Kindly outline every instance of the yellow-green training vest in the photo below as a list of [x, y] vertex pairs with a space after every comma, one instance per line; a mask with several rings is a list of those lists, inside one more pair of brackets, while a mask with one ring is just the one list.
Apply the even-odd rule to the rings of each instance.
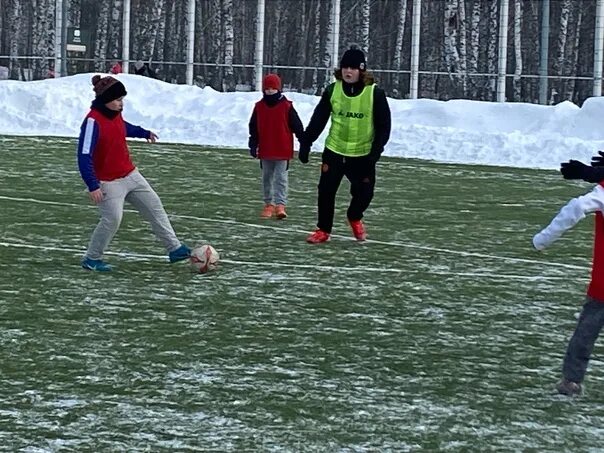
[[354, 157], [369, 155], [374, 137], [373, 112], [373, 96], [375, 84], [366, 86], [358, 96], [350, 97], [344, 93], [342, 81], [337, 80], [330, 99], [332, 108], [330, 129], [326, 141], [326, 147], [336, 153], [346, 156]]

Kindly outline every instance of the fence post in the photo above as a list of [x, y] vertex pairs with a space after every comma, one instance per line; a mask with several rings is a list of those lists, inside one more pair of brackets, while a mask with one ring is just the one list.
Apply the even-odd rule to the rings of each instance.
[[186, 83], [189, 85], [193, 85], [194, 66], [193, 67], [194, 59], [194, 49], [195, 27], [195, 0], [188, 0], [188, 30], [187, 53]]
[[539, 74], [539, 103], [543, 105], [547, 104], [548, 100], [548, 66], [549, 44], [550, 20], [550, 0], [542, 0], [542, 17], [541, 28]]
[[421, 15], [421, 0], [414, 0], [413, 4], [412, 23], [411, 57], [410, 68], [410, 99], [418, 99], [419, 62]]
[[264, 33], [264, 24], [265, 2], [264, 0], [258, 0], [257, 7], [256, 33], [255, 62], [255, 87], [257, 91], [262, 91], [263, 64]]
[[55, 5], [55, 52], [54, 73], [54, 77], [57, 78], [61, 77], [62, 59], [62, 50], [64, 45], [63, 40], [63, 0], [56, 0]]
[[333, 30], [333, 48], [331, 49], [331, 53], [332, 69], [338, 67], [339, 63], [339, 45], [340, 23], [340, 8], [341, 4], [340, 0], [333, 0], [332, 7], [332, 12], [333, 16], [332, 20]]
[[596, 8], [595, 34], [594, 43], [594, 71], [593, 92], [593, 96], [602, 96], [602, 80], [603, 58], [604, 32], [604, 0], [598, 0]]
[[506, 98], [505, 94], [506, 90], [507, 54], [507, 39], [508, 35], [507, 31], [508, 27], [509, 9], [509, 0], [501, 0], [500, 7], [499, 38], [498, 61], [497, 97], [497, 102], [505, 102]]
[[130, 58], [129, 54], [130, 36], [130, 14], [131, 10], [130, 5], [130, 0], [124, 0], [123, 15], [123, 30], [122, 63], [122, 71], [127, 74], [129, 71], [129, 62]]

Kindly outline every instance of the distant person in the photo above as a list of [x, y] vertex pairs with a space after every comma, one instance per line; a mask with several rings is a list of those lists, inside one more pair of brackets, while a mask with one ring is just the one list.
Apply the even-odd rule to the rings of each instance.
[[604, 166], [604, 153], [600, 152], [600, 156], [592, 158], [594, 167], [572, 160], [561, 165], [561, 172], [565, 179], [581, 179], [598, 184], [591, 192], [573, 199], [563, 206], [547, 227], [534, 236], [533, 245], [538, 250], [542, 250], [558, 239], [587, 215], [595, 212], [595, 226], [591, 280], [587, 289], [586, 301], [581, 312], [575, 331], [569, 342], [563, 362], [562, 372], [563, 376], [557, 387], [559, 393], [571, 396], [579, 395], [582, 391], [582, 385], [596, 340], [604, 324]]
[[263, 218], [271, 218], [274, 214], [277, 219], [283, 219], [287, 217], [286, 208], [288, 197], [288, 172], [289, 162], [293, 157], [293, 134], [300, 140], [303, 133], [303, 125], [291, 101], [282, 94], [282, 85], [280, 77], [276, 74], [267, 74], [262, 81], [263, 97], [255, 105], [249, 123], [249, 151], [251, 156], [260, 160], [260, 165], [262, 172], [262, 189], [264, 205], [260, 215]]
[[335, 71], [336, 81], [327, 87], [314, 111], [305, 133], [305, 143], [301, 144], [299, 158], [302, 163], [308, 163], [311, 145], [321, 134], [331, 117], [331, 124], [322, 156], [322, 163], [318, 189], [318, 216], [317, 229], [306, 238], [307, 242], [314, 244], [328, 241], [332, 232], [336, 195], [344, 175], [350, 181], [351, 187], [350, 192], [352, 197], [347, 212], [347, 218], [353, 234], [358, 241], [365, 241], [366, 231], [362, 219], [373, 198], [376, 179], [375, 167], [390, 136], [391, 124], [391, 114], [384, 90], [376, 86], [373, 75], [366, 71], [366, 55], [358, 48], [352, 47], [343, 54], [340, 63], [340, 68]]
[[135, 63], [135, 74], [152, 78], [157, 78], [157, 76], [156, 72], [152, 69], [150, 67], [149, 63], [144, 63], [143, 61], [139, 60]]
[[154, 144], [158, 138], [156, 134], [141, 127], [129, 124], [122, 118], [123, 100], [127, 93], [123, 84], [111, 76], [102, 77], [96, 74], [92, 80], [96, 96], [81, 127], [77, 154], [80, 173], [88, 189], [91, 200], [98, 206], [101, 218], [93, 233], [87, 250], [81, 264], [85, 269], [97, 271], [110, 271], [113, 267], [102, 260], [105, 251], [120, 226], [125, 200], [133, 205], [150, 224], [155, 235], [167, 250], [170, 263], [184, 260], [190, 256], [190, 249], [178, 240], [159, 197], [132, 162], [125, 137], [143, 138]]
[[123, 72], [122, 65], [117, 61], [113, 61], [110, 70], [109, 68], [109, 73], [115, 75], [120, 74]]

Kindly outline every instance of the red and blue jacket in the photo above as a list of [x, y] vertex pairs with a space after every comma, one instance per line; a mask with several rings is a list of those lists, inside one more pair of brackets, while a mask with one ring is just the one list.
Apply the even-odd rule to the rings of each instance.
[[132, 125], [123, 120], [121, 113], [109, 110], [103, 105], [95, 101], [81, 126], [77, 152], [79, 170], [82, 178], [90, 191], [94, 191], [100, 187], [100, 181], [110, 181], [124, 177], [133, 171], [135, 167], [130, 157], [125, 137], [140, 138], [150, 138], [150, 131], [138, 126]]

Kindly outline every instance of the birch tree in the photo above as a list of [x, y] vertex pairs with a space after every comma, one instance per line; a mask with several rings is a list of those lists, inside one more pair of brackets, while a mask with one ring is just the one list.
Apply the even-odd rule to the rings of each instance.
[[[482, 2], [479, 0], [475, 0], [473, 5], [471, 17], [470, 30], [470, 42], [469, 49], [470, 47], [468, 62], [468, 69], [470, 74], [474, 74], [478, 73], [479, 64], [480, 40], [480, 24], [482, 12]], [[476, 92], [477, 80], [471, 77], [470, 82], [472, 86], [472, 97], [474, 98], [479, 94]]]
[[105, 59], [107, 55], [108, 32], [109, 16], [109, 0], [99, 0], [99, 10], [97, 22], [96, 34], [94, 38], [94, 70], [99, 72], [107, 70]]
[[[561, 76], [564, 75], [565, 59], [567, 58], [566, 51], [566, 46], [568, 35], [568, 24], [572, 6], [571, 4], [571, 0], [563, 0], [561, 5], [560, 20], [560, 25], [557, 43], [557, 57], [554, 63], [554, 72]], [[564, 81], [560, 80], [558, 87], [558, 93], [562, 94], [564, 91]]]
[[41, 57], [41, 59], [34, 60], [34, 78], [38, 79], [48, 77], [49, 69], [49, 59], [54, 53], [55, 23], [55, 19], [54, 8], [51, 7], [50, 3], [54, 4], [54, 0], [33, 0], [33, 9], [36, 19], [31, 33], [32, 39], [32, 50], [34, 55]]
[[18, 59], [19, 53], [19, 43], [18, 39], [22, 34], [21, 28], [22, 20], [22, 6], [20, 0], [10, 0], [10, 4], [11, 8], [8, 16], [9, 32], [8, 36], [9, 42], [9, 53], [11, 57], [9, 69], [11, 79], [19, 80], [22, 78], [20, 68], [22, 68]]
[[400, 97], [402, 90], [400, 84], [401, 58], [407, 13], [407, 0], [398, 0], [398, 6], [396, 36], [393, 55], [393, 68], [396, 72], [394, 73], [393, 80], [394, 94], [399, 94], [395, 97]]
[[361, 0], [360, 23], [360, 39], [361, 49], [367, 54], [370, 48], [370, 21], [371, 15], [370, 0]]
[[446, 0], [444, 14], [444, 59], [447, 71], [450, 78], [459, 78], [460, 64], [460, 59], [457, 47], [457, 42], [458, 0]]
[[487, 89], [488, 88], [487, 99], [492, 100], [495, 94], [496, 86], [497, 62], [498, 53], [497, 50], [498, 32], [499, 28], [498, 19], [498, 10], [499, 0], [491, 0], [489, 7], [488, 26], [489, 33], [488, 37], [487, 52], [486, 56], [488, 73], [493, 75], [489, 77]]
[[571, 41], [572, 45], [570, 46], [569, 53], [572, 57], [569, 60], [569, 74], [572, 78], [568, 81], [566, 88], [565, 99], [573, 101], [575, 100], [575, 95], [576, 79], [574, 79], [577, 75], [579, 51], [581, 26], [583, 19], [583, 9], [578, 7], [575, 11], [577, 16], [574, 22], [574, 39]]
[[224, 56], [225, 72], [224, 70], [225, 77], [223, 85], [224, 85], [226, 91], [235, 91], [236, 84], [234, 76], [233, 65], [234, 42], [233, 29], [233, 4], [232, 0], [223, 0], [221, 16], [222, 18], [224, 34]]

